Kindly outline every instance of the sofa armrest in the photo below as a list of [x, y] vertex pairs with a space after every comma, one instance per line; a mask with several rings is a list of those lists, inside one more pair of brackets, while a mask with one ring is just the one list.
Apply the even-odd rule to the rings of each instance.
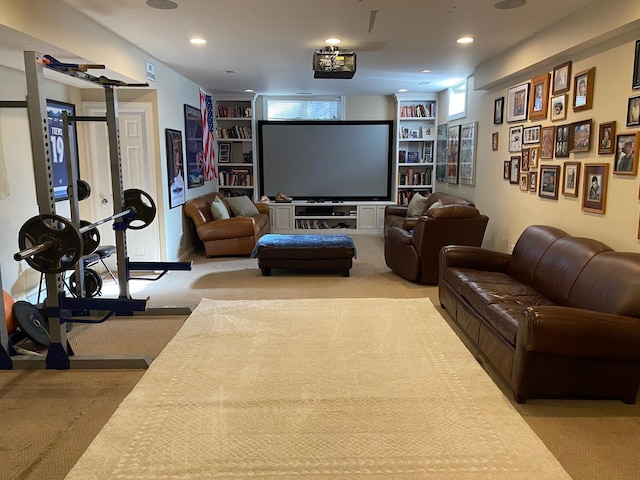
[[269, 206], [267, 205], [268, 204], [256, 202], [258, 203], [254, 203], [254, 204], [261, 215], [262, 214], [269, 214]]
[[402, 217], [406, 217], [407, 215], [408, 207], [406, 206], [394, 205], [387, 205], [385, 208], [385, 216], [390, 215], [392, 215]]
[[493, 271], [506, 273], [511, 259], [511, 255], [478, 247], [457, 245], [450, 245], [443, 247], [440, 251], [440, 271], [442, 275], [448, 267], [458, 267], [486, 271]]
[[206, 241], [217, 240], [250, 236], [255, 235], [255, 221], [253, 217], [232, 217], [228, 219], [212, 221], [195, 227], [201, 241]]
[[528, 352], [574, 357], [640, 360], [640, 318], [609, 314], [590, 310], [560, 306], [535, 306], [526, 308], [524, 320], [519, 322], [517, 336], [517, 349], [521, 348]]
[[399, 227], [394, 227], [389, 230], [388, 235], [388, 241], [393, 241], [400, 245], [413, 245], [413, 236], [407, 231]]

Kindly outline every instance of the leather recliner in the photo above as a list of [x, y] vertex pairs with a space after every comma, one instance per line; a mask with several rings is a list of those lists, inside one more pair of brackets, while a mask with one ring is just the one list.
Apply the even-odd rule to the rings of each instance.
[[481, 213], [474, 207], [467, 205], [449, 205], [438, 208], [428, 210], [425, 215], [417, 219], [412, 233], [400, 227], [392, 227], [388, 232], [384, 247], [385, 261], [388, 267], [402, 277], [410, 281], [433, 285], [438, 283], [439, 271], [439, 253], [441, 248], [447, 245], [454, 245], [481, 246], [489, 218]]

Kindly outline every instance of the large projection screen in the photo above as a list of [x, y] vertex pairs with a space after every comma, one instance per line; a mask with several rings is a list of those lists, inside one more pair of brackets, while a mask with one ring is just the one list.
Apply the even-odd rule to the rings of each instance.
[[260, 194], [273, 198], [279, 191], [297, 200], [332, 200], [389, 201], [391, 193], [393, 121], [328, 121], [322, 122], [300, 121], [259, 121], [258, 126]]

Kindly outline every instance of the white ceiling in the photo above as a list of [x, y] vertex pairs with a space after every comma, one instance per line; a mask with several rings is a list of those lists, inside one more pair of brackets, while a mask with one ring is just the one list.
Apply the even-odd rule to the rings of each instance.
[[[142, 0], [61, 0], [212, 93], [237, 93], [249, 88], [260, 94], [282, 94], [309, 93], [319, 95], [387, 95], [406, 87], [411, 92], [436, 92], [448, 87], [453, 79], [461, 79], [471, 74], [479, 63], [505, 51], [545, 27], [557, 22], [595, 0], [529, 0], [522, 8], [501, 11], [493, 6], [499, 0], [174, 0], [179, 6], [173, 10], [152, 9]], [[357, 53], [357, 70], [353, 79], [313, 79], [312, 51], [323, 48], [325, 39], [330, 37], [342, 38], [340, 46]], [[475, 43], [465, 46], [458, 45], [455, 39], [464, 35], [474, 36]], [[202, 36], [209, 43], [199, 47], [190, 46], [189, 39], [194, 36]], [[372, 31], [368, 32], [373, 9], [377, 11]], [[429, 68], [433, 73], [419, 73], [422, 68]]]

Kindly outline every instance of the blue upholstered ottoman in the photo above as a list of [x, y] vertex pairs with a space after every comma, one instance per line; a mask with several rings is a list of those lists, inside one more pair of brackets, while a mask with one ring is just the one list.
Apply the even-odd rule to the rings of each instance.
[[258, 264], [263, 276], [270, 276], [272, 269], [309, 270], [339, 270], [344, 277], [348, 277], [352, 266], [352, 259], [356, 257], [356, 249], [352, 238], [348, 235], [326, 234], [306, 234], [300, 235], [266, 234], [261, 237], [256, 244], [251, 254], [251, 258], [258, 258]]

